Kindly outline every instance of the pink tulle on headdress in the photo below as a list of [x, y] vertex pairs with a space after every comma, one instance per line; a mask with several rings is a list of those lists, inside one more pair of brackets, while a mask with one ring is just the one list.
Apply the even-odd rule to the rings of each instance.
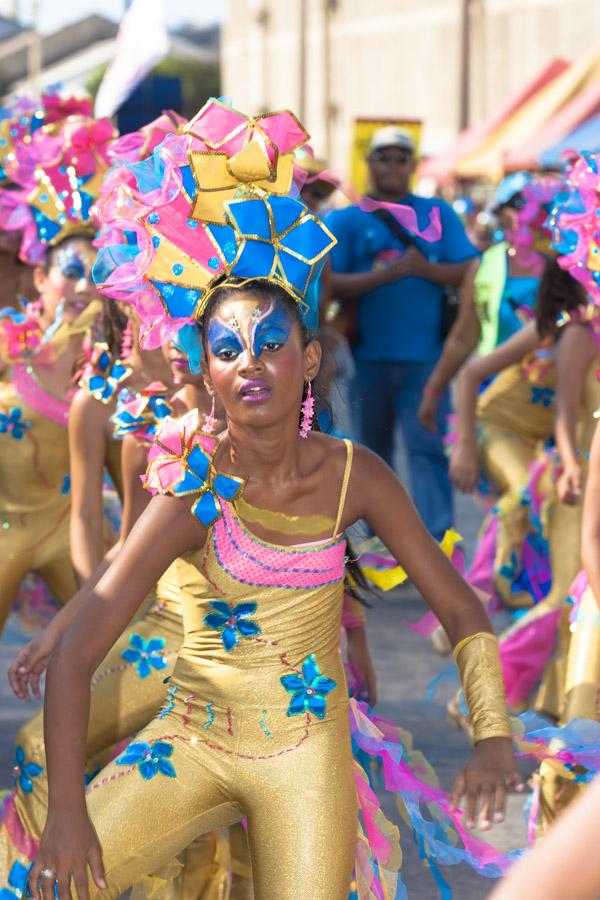
[[597, 214], [600, 185], [600, 154], [587, 152], [570, 156], [565, 174], [566, 180], [565, 191], [559, 195], [549, 218], [549, 225], [554, 235], [554, 245], [559, 254], [558, 263], [586, 288], [595, 304], [600, 304], [600, 233]]

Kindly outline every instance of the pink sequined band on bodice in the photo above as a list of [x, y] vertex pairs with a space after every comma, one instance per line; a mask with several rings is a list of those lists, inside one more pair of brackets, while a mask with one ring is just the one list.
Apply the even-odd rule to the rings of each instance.
[[23, 401], [39, 414], [66, 428], [68, 423], [69, 404], [47, 393], [28, 370], [28, 366], [24, 364], [18, 364], [13, 367], [13, 382], [15, 389]]
[[305, 548], [285, 548], [262, 541], [246, 530], [235, 515], [227, 502], [222, 502], [222, 515], [213, 526], [213, 544], [218, 563], [227, 573], [240, 582], [258, 586], [297, 589], [315, 588], [340, 581], [344, 578], [346, 543], [344, 538]]

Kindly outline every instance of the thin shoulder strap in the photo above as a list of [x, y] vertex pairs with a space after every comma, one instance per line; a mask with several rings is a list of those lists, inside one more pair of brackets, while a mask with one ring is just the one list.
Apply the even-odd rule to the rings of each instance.
[[334, 537], [338, 534], [344, 510], [348, 487], [350, 478], [353, 459], [353, 443], [348, 439], [344, 438], [344, 442], [346, 446], [346, 460], [341, 490], [337, 515], [332, 537]]

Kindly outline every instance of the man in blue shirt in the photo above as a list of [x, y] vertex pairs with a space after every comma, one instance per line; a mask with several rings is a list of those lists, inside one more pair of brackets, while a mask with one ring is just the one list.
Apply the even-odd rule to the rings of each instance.
[[438, 411], [438, 431], [434, 435], [421, 426], [417, 414], [423, 389], [443, 346], [443, 311], [446, 286], [459, 287], [469, 262], [478, 253], [468, 239], [458, 216], [445, 201], [417, 196], [409, 192], [409, 183], [415, 164], [413, 140], [408, 133], [391, 125], [376, 132], [372, 140], [368, 160], [374, 199], [408, 205], [414, 209], [421, 230], [427, 226], [433, 207], [439, 208], [442, 232], [439, 240], [429, 242], [417, 236], [406, 240], [378, 214], [352, 206], [330, 213], [326, 221], [339, 242], [332, 252], [332, 295], [343, 302], [357, 302], [357, 342], [354, 348], [357, 370], [356, 390], [360, 433], [363, 442], [391, 465], [396, 421], [403, 432], [409, 463], [411, 490], [415, 504], [428, 529], [438, 540], [453, 522], [452, 495], [442, 437], [450, 406], [448, 391], [440, 400]]

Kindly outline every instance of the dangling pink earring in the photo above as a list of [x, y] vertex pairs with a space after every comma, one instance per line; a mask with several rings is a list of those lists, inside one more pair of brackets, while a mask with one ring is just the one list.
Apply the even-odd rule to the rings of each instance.
[[128, 320], [127, 324], [122, 334], [120, 353], [122, 359], [127, 360], [131, 354], [133, 343], [133, 334], [132, 321]]
[[302, 404], [302, 417], [299, 432], [301, 438], [306, 439], [311, 431], [314, 412], [314, 404], [315, 402], [312, 391], [312, 385], [309, 380], [306, 395], [306, 396]]
[[205, 416], [204, 431], [209, 434], [213, 433], [215, 429], [216, 424], [215, 411], [215, 400], [213, 396], [211, 410], [209, 414]]

